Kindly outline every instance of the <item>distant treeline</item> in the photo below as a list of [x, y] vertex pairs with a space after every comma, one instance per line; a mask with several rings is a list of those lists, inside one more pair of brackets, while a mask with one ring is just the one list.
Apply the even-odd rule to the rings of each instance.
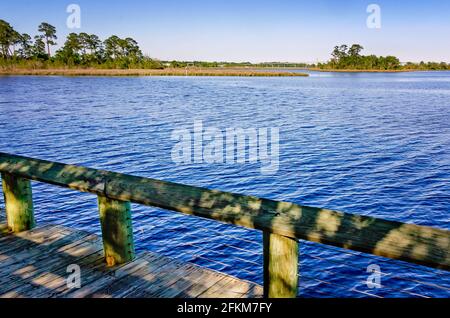
[[269, 62], [265, 63], [235, 62], [173, 61], [160, 61], [144, 55], [135, 40], [129, 37], [123, 39], [113, 35], [102, 41], [96, 34], [78, 33], [70, 33], [65, 40], [64, 45], [52, 55], [52, 49], [57, 43], [56, 28], [49, 23], [43, 22], [37, 28], [38, 34], [33, 37], [25, 33], [19, 33], [7, 22], [0, 19], [0, 67], [32, 69], [51, 68], [74, 68], [131, 69], [196, 68], [255, 68], [259, 67], [268, 68], [312, 68], [344, 70], [450, 70], [450, 64], [430, 62], [412, 63], [401, 64], [399, 58], [392, 56], [360, 55], [363, 48], [360, 44], [355, 44], [350, 47], [346, 45], [336, 46], [333, 51], [331, 60], [326, 63], [311, 64], [299, 63]]
[[113, 35], [103, 41], [96, 34], [78, 33], [70, 33], [65, 40], [64, 45], [52, 55], [51, 48], [57, 44], [56, 28], [49, 23], [43, 22], [38, 27], [38, 34], [32, 38], [29, 34], [17, 32], [7, 21], [0, 20], [0, 66], [7, 67], [30, 68], [34, 69], [43, 68], [68, 68], [84, 67], [114, 69], [152, 69], [175, 68], [187, 68], [191, 67], [210, 68], [225, 67], [229, 68], [256, 67], [270, 67], [274, 68], [287, 67], [306, 67], [306, 64], [292, 63], [267, 63], [253, 64], [249, 62], [237, 63], [233, 62], [177, 61], [159, 61], [143, 55], [137, 42], [130, 37], [123, 39]]
[[306, 68], [311, 66], [305, 63], [279, 62], [265, 62], [261, 63], [241, 62], [228, 62], [224, 61], [220, 62], [194, 61], [163, 61], [164, 65], [176, 68], [197, 67], [207, 68], [210, 67], [216, 68], [221, 67], [236, 68], [253, 68], [257, 67], [272, 68]]
[[102, 42], [96, 34], [78, 33], [70, 33], [67, 37], [63, 46], [52, 55], [51, 48], [56, 45], [57, 36], [55, 27], [45, 22], [41, 23], [38, 27], [38, 34], [32, 38], [29, 34], [17, 32], [7, 21], [0, 20], [0, 65], [29, 68], [54, 67], [75, 67], [118, 68], [122, 69], [133, 68], [145, 68], [154, 69], [163, 68], [162, 63], [143, 55], [136, 41], [130, 37], [122, 39], [114, 34]]
[[331, 60], [326, 63], [320, 63], [316, 66], [321, 69], [348, 70], [429, 70], [450, 70], [450, 64], [442, 62], [441, 63], [433, 62], [427, 62], [414, 63], [410, 62], [403, 64], [400, 62], [399, 58], [392, 56], [361, 55], [361, 53], [364, 48], [358, 44], [353, 44], [352, 46], [342, 45], [336, 46], [331, 54], [332, 56]]

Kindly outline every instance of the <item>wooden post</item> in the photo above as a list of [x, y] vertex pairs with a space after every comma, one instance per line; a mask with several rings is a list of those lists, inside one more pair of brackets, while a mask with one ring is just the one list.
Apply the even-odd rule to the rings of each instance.
[[31, 181], [8, 173], [2, 173], [2, 182], [8, 230], [16, 233], [32, 229], [35, 225], [34, 212], [33, 207]]
[[264, 231], [263, 234], [264, 261], [264, 298], [293, 298], [297, 297], [298, 283], [298, 244], [297, 240], [271, 233]]
[[101, 196], [98, 196], [99, 209], [105, 258], [108, 266], [125, 263], [134, 260], [135, 255], [131, 217], [131, 213], [130, 202], [120, 201]]

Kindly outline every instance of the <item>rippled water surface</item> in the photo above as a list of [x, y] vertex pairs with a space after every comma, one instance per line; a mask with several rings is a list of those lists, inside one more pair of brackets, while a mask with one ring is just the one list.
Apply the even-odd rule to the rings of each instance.
[[[142, 77], [118, 78], [96, 77], [0, 77], [0, 151], [133, 174], [182, 183], [384, 218], [449, 229], [450, 191], [450, 72], [430, 73], [376, 74], [346, 74], [314, 73], [308, 78], [246, 78]], [[450, 274], [426, 268], [301, 241], [300, 295], [307, 297], [389, 297], [450, 296]], [[137, 250], [150, 250], [189, 261], [253, 281], [262, 282], [262, 250], [260, 233], [158, 209], [133, 205], [133, 221]], [[200, 164], [176, 165], [170, 157], [174, 142], [170, 135], [176, 129], [192, 129], [194, 120], [202, 120], [205, 127], [215, 127], [222, 130], [231, 127], [253, 128], [280, 127], [280, 170], [274, 175], [262, 175], [259, 163], [234, 164]], [[95, 197], [34, 182], [33, 186], [37, 222], [61, 224], [100, 233]], [[381, 289], [369, 289], [366, 284], [368, 264], [378, 264], [382, 270]]]

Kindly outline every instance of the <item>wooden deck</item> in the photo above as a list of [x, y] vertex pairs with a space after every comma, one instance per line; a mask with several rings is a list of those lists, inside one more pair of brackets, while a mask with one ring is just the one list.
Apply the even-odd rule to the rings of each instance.
[[[259, 285], [191, 264], [147, 252], [142, 253], [132, 262], [119, 266], [108, 268], [105, 263], [101, 238], [86, 232], [75, 230], [61, 226], [48, 225], [14, 235], [8, 234], [0, 234], [0, 298], [19, 297], [46, 298], [51, 297], [93, 297], [170, 298], [178, 297], [187, 298], [206, 298], [211, 297], [224, 298], [261, 297], [264, 289]], [[73, 263], [81, 267], [81, 288], [70, 289], [67, 285], [67, 267]]]
[[[450, 231], [442, 229], [377, 218], [249, 196], [108, 171], [20, 156], [0, 152], [0, 170], [6, 215], [9, 221], [7, 228], [18, 235], [0, 236], [0, 297], [221, 297], [254, 297], [263, 295], [269, 298], [293, 298], [298, 296], [299, 258], [299, 240], [304, 240], [448, 271], [450, 270]], [[213, 271], [149, 253], [144, 253], [135, 258], [131, 212], [131, 203], [140, 204], [262, 231], [264, 292], [262, 287]], [[98, 209], [102, 234], [101, 238], [89, 234], [58, 226], [48, 226], [30, 231], [36, 224], [31, 181], [40, 182], [77, 191], [90, 193], [98, 197]], [[73, 264], [80, 265], [82, 272], [82, 288], [74, 290], [66, 286], [67, 266]], [[104, 261], [111, 265], [122, 264], [107, 268]], [[0, 226], [0, 233], [4, 233], [4, 227]]]

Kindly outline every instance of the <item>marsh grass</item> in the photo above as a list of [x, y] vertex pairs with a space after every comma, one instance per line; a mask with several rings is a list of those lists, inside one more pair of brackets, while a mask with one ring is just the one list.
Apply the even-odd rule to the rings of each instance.
[[410, 69], [404, 69], [392, 70], [372, 69], [343, 69], [323, 68], [311, 68], [308, 70], [312, 71], [323, 72], [344, 73], [392, 73], [413, 72], [418, 71], [420, 70]]
[[54, 68], [44, 69], [38, 68], [34, 69], [30, 68], [2, 68], [0, 71], [0, 75], [23, 75], [56, 76], [231, 76], [254, 77], [289, 77], [308, 76], [308, 74], [285, 71], [265, 71], [238, 69], [202, 69], [198, 68], [192, 69], [114, 69], [74, 68]]

